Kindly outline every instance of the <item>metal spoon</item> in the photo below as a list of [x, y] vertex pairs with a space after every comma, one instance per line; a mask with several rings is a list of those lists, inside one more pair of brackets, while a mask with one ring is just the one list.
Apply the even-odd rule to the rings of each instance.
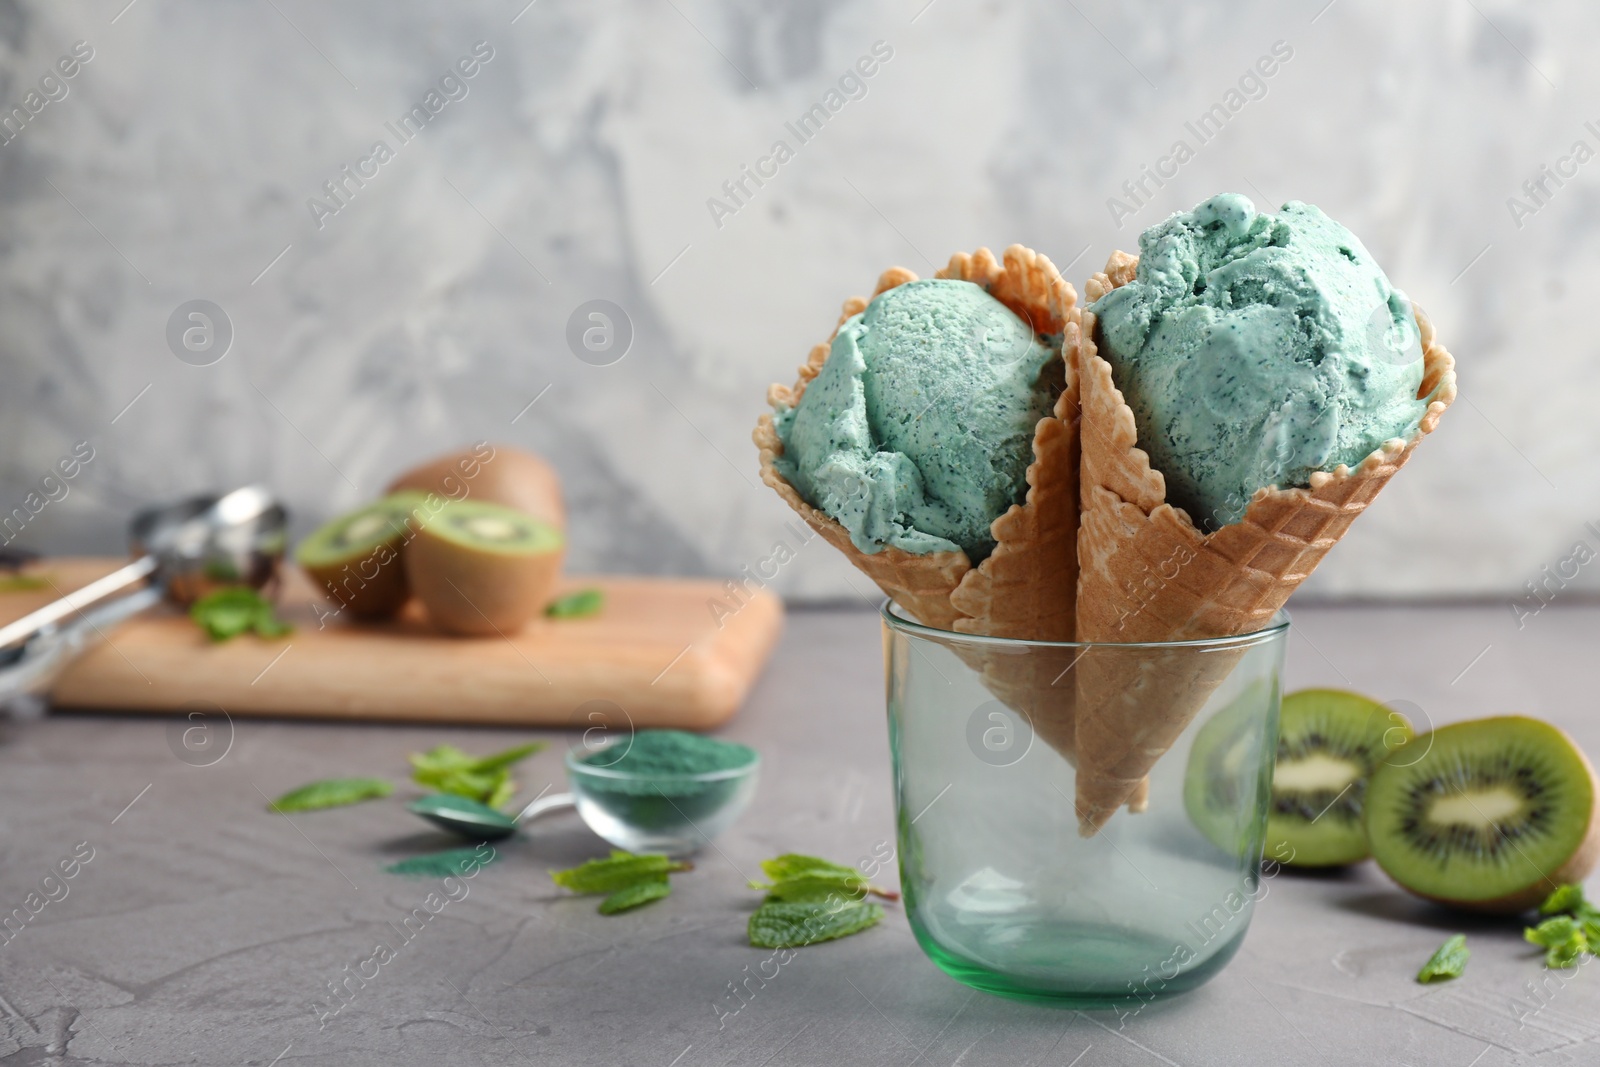
[[[189, 604], [217, 588], [243, 584], [262, 589], [276, 578], [287, 544], [287, 512], [263, 487], [250, 486], [219, 496], [200, 497], [138, 513], [130, 524], [132, 563], [0, 628], [0, 702], [44, 686], [67, 661], [107, 628], [166, 599], [179, 604]], [[151, 585], [124, 596], [116, 596], [148, 580]]]
[[536, 798], [513, 817], [471, 799], [450, 794], [435, 794], [417, 799], [407, 805], [408, 809], [447, 831], [474, 841], [498, 840], [513, 835], [522, 825], [547, 813], [576, 806], [572, 793], [556, 793]]

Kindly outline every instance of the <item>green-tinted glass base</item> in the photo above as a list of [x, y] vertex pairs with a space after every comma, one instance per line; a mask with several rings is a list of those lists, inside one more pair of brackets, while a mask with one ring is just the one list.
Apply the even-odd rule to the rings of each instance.
[[944, 946], [913, 918], [910, 924], [921, 948], [940, 969], [961, 983], [997, 995], [1079, 1009], [1119, 1009], [1186, 992], [1208, 981], [1233, 957], [1242, 942], [1244, 931], [1215, 947], [1206, 958], [1180, 969], [1173, 945], [1127, 931], [1088, 926], [1012, 927], [1006, 932], [1005, 944], [993, 946], [1006, 967], [1004, 973]]

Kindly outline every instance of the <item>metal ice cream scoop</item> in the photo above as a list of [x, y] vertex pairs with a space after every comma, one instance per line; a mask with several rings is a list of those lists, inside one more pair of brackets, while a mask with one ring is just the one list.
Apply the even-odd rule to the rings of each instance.
[[497, 840], [510, 836], [524, 824], [546, 813], [575, 807], [575, 798], [570, 792], [538, 796], [514, 817], [467, 798], [448, 794], [437, 794], [420, 798], [408, 804], [408, 809], [447, 831], [474, 841]]
[[250, 486], [219, 496], [199, 497], [138, 513], [130, 524], [132, 563], [0, 628], [0, 704], [22, 693], [40, 689], [71, 658], [111, 626], [164, 600], [186, 605], [220, 587], [241, 585], [262, 588], [275, 579], [287, 545], [287, 511], [262, 487]]

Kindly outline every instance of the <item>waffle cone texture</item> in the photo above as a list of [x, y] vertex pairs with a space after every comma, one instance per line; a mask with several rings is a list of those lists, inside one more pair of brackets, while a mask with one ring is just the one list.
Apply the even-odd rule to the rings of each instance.
[[[1036, 424], [1025, 499], [996, 518], [990, 528], [997, 547], [976, 567], [962, 550], [915, 555], [890, 545], [873, 554], [858, 550], [842, 525], [805, 501], [773, 463], [784, 452], [770, 413], [762, 415], [752, 436], [760, 454], [761, 477], [813, 528], [909, 615], [926, 626], [960, 633], [1041, 641], [1072, 641], [1074, 636], [1079, 498], [1078, 385], [1067, 363], [1064, 388], [1051, 413]], [[935, 277], [973, 282], [1030, 323], [1038, 336], [1064, 337], [1078, 322], [1077, 295], [1046, 256], [1013, 244], [998, 262], [988, 249], [954, 255]], [[1050, 655], [1009, 656], [989, 653], [977, 643], [951, 641], [950, 646], [982, 679], [994, 696], [1028, 717], [1036, 731], [1069, 758], [1076, 733], [1072, 715], [1075, 687], [1064, 663], [1043, 663]], [[774, 408], [796, 406], [829, 357], [832, 338], [813, 347], [793, 386], [772, 385], [767, 400]], [[918, 278], [905, 268], [893, 268], [880, 275], [873, 296]], [[855, 297], [845, 302], [838, 324], [863, 311], [869, 300]]]
[[[1437, 340], [1432, 324], [1417, 312], [1425, 368], [1418, 396], [1430, 402], [1411, 439], [1390, 439], [1355, 466], [1313, 473], [1308, 488], [1258, 489], [1240, 521], [1203, 535], [1186, 512], [1167, 503], [1164, 478], [1138, 446], [1135, 418], [1115, 383], [1111, 366], [1097, 351], [1095, 316], [1085, 310], [1067, 327], [1066, 356], [1081, 395], [1081, 514], [1077, 545], [1076, 640], [1087, 642], [1158, 642], [1231, 637], [1263, 629], [1436, 425], [1457, 394], [1453, 358]], [[1169, 749], [1242, 654], [1147, 650], [1139, 654], [1095, 650], [1076, 666], [1077, 813], [1083, 835], [1092, 836], [1137, 790], [1151, 767]], [[1134, 279], [1138, 258], [1119, 252], [1085, 286], [1089, 302]]]

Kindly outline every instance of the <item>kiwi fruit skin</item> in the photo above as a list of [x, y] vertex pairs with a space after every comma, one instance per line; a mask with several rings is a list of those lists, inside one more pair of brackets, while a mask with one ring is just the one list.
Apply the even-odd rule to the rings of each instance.
[[484, 442], [467, 449], [441, 456], [404, 472], [391, 483], [386, 492], [393, 493], [408, 490], [436, 493], [451, 501], [470, 500], [502, 505], [525, 513], [563, 531], [567, 526], [559, 474], [539, 456], [512, 446]]
[[[436, 627], [447, 633], [465, 636], [506, 636], [516, 632], [542, 611], [560, 575], [566, 542], [560, 530], [517, 510], [483, 502], [447, 502], [423, 524], [403, 555], [407, 579]], [[490, 528], [509, 528], [524, 536], [519, 541], [475, 543], [472, 534], [463, 531], [470, 522]]]
[[[1600, 862], [1600, 819], [1597, 815], [1597, 803], [1600, 799], [1600, 781], [1591, 762], [1568, 734], [1548, 722], [1523, 716], [1503, 716], [1448, 725], [1416, 738], [1416, 750], [1426, 753], [1413, 764], [1393, 762], [1379, 767], [1369, 783], [1366, 819], [1374, 856], [1381, 868], [1403, 888], [1420, 897], [1458, 909], [1493, 914], [1517, 914], [1535, 907], [1561, 884], [1582, 882]], [[1497, 739], [1501, 748], [1512, 733], [1566, 755], [1577, 779], [1571, 783], [1579, 801], [1587, 796], [1589, 809], [1575, 813], [1586, 820], [1581, 838], [1574, 835], [1573, 847], [1567, 858], [1523, 885], [1492, 895], [1477, 895], [1468, 885], [1446, 892], [1411, 874], [1405, 864], [1416, 856], [1404, 840], [1392, 840], [1385, 809], [1405, 787], [1409, 777], [1427, 773], [1436, 748], [1477, 731], [1501, 730], [1505, 737]]]
[[[1367, 781], [1376, 766], [1413, 739], [1413, 730], [1404, 717], [1372, 699], [1352, 692], [1330, 689], [1305, 689], [1283, 697], [1271, 811], [1267, 820], [1266, 852], [1296, 867], [1319, 868], [1353, 864], [1371, 855], [1362, 810]], [[1292, 788], [1293, 765], [1319, 756], [1347, 764], [1355, 772], [1341, 787], [1303, 791]]]
[[[411, 513], [425, 511], [427, 496], [419, 491], [394, 494], [326, 523], [301, 542], [296, 551], [297, 562], [330, 599], [357, 618], [367, 620], [387, 618], [399, 612], [411, 598], [409, 582], [402, 559], [404, 547], [416, 523]], [[318, 540], [367, 516], [384, 522], [388, 536], [331, 558], [318, 558]]]

